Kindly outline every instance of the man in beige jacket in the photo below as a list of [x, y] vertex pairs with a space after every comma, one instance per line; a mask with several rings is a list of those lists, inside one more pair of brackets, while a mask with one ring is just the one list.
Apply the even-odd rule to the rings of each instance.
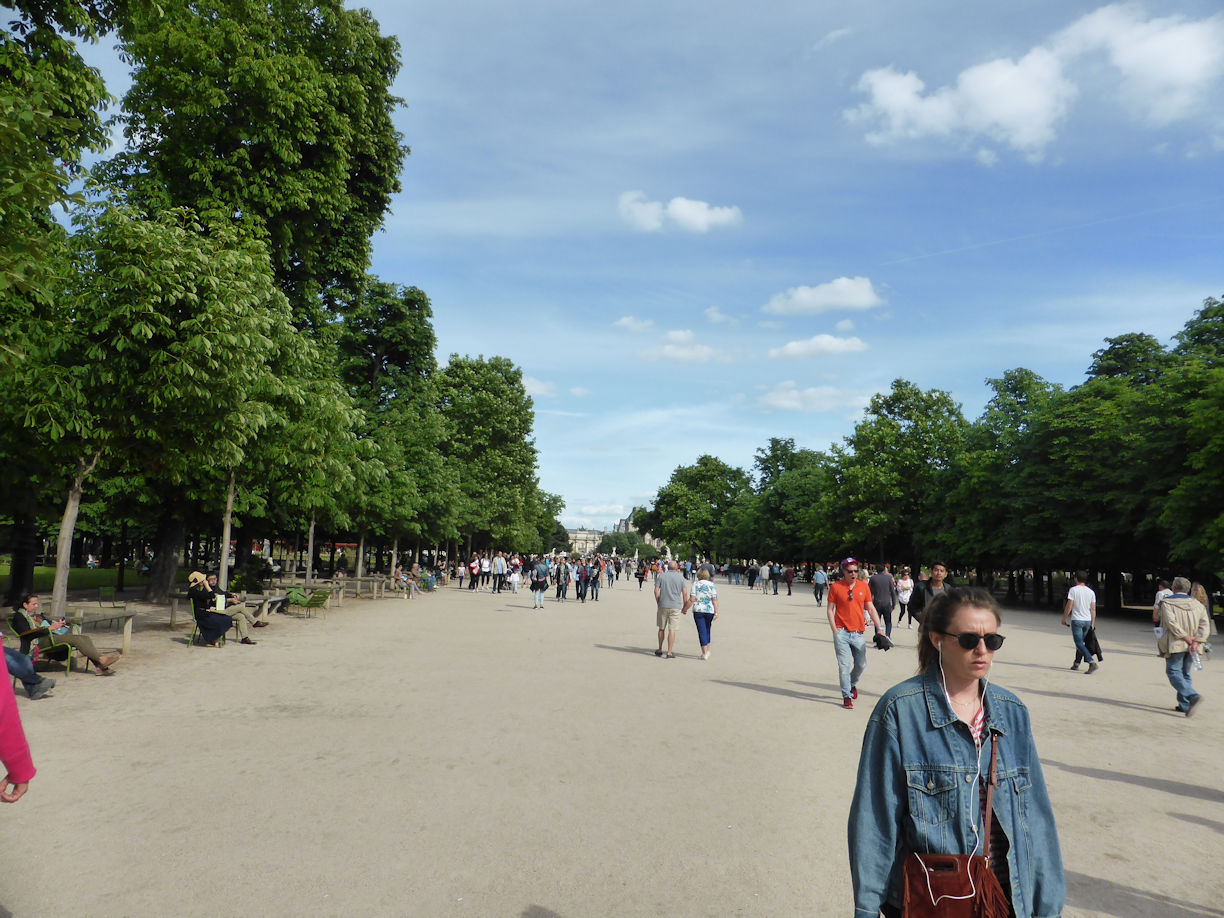
[[1190, 717], [1203, 699], [1193, 688], [1191, 675], [1194, 658], [1200, 651], [1210, 632], [1210, 625], [1206, 607], [1188, 594], [1192, 585], [1186, 577], [1176, 577], [1172, 582], [1173, 593], [1159, 602], [1160, 626], [1164, 629], [1157, 643], [1159, 654], [1166, 659], [1166, 675], [1177, 694], [1178, 710]]

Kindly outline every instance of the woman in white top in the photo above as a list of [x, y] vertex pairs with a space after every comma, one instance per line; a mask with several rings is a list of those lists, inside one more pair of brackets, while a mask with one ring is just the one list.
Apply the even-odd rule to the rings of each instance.
[[914, 582], [911, 577], [909, 568], [903, 568], [902, 575], [896, 582], [900, 610], [898, 618], [898, 626], [908, 618], [907, 628], [912, 629], [914, 618], [908, 607], [914, 588]]

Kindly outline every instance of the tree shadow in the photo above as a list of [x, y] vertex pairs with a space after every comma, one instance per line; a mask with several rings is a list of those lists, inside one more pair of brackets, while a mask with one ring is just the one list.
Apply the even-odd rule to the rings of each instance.
[[532, 905], [525, 908], [521, 914], [520, 918], [563, 918], [559, 913], [539, 905]]
[[1107, 914], [1116, 918], [1148, 918], [1158, 915], [1162, 918], [1224, 918], [1224, 911], [1216, 908], [1169, 897], [1116, 883], [1100, 878], [1068, 871], [1066, 875], [1068, 904], [1073, 906]]
[[1207, 800], [1213, 802], [1224, 802], [1224, 791], [1215, 788], [1199, 786], [1157, 777], [1143, 776], [1097, 768], [1078, 766], [1051, 760], [1043, 760], [1043, 765], [1057, 768], [1067, 772], [1099, 780], [1127, 783], [1148, 789], [1198, 800]]
[[1093, 702], [1110, 706], [1122, 707], [1145, 712], [1163, 714], [1170, 716], [1184, 717], [1184, 714], [1174, 712], [1172, 708], [1166, 708], [1158, 706], [1126, 701], [1112, 698], [1088, 696], [1063, 692], [1057, 692], [1017, 686], [1015, 691], [1061, 699], [1071, 699], [1075, 700]]
[[1170, 812], [1168, 815], [1174, 818], [1193, 824], [1202, 826], [1212, 830], [1219, 834], [1224, 835], [1224, 823], [1209, 819], [1196, 815]]
[[[761, 684], [726, 680], [712, 680], [717, 683], [790, 698], [833, 705], [837, 707], [842, 707], [842, 700], [839, 688], [835, 689], [837, 698], [823, 695], [797, 691], [777, 686], [770, 686]], [[797, 682], [794, 684], [806, 684]]]

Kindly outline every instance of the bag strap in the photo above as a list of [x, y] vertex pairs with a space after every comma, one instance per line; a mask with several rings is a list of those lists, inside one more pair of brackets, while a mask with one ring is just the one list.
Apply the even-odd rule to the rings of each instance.
[[985, 837], [984, 842], [984, 854], [989, 861], [991, 855], [991, 841], [993, 814], [993, 798], [994, 790], [997, 785], [997, 753], [998, 739], [997, 734], [992, 733], [991, 738], [992, 747], [985, 805], [984, 824]]

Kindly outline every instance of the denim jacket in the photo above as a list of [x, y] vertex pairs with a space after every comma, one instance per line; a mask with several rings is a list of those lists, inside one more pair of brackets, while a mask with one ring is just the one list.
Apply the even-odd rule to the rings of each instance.
[[1014, 694], [988, 683], [985, 692], [986, 727], [979, 756], [967, 725], [956, 719], [943, 689], [940, 669], [936, 666], [889, 689], [875, 707], [865, 733], [849, 822], [849, 846], [856, 918], [877, 918], [883, 903], [901, 904], [903, 859], [911, 852], [968, 854], [983, 853], [979, 775], [984, 781], [989, 771], [991, 736], [998, 738], [997, 785], [993, 799], [994, 814], [1009, 843], [1010, 898], [1017, 918], [1055, 918], [1061, 914], [1065, 898], [1065, 881], [1055, 823], [1025, 706]]

